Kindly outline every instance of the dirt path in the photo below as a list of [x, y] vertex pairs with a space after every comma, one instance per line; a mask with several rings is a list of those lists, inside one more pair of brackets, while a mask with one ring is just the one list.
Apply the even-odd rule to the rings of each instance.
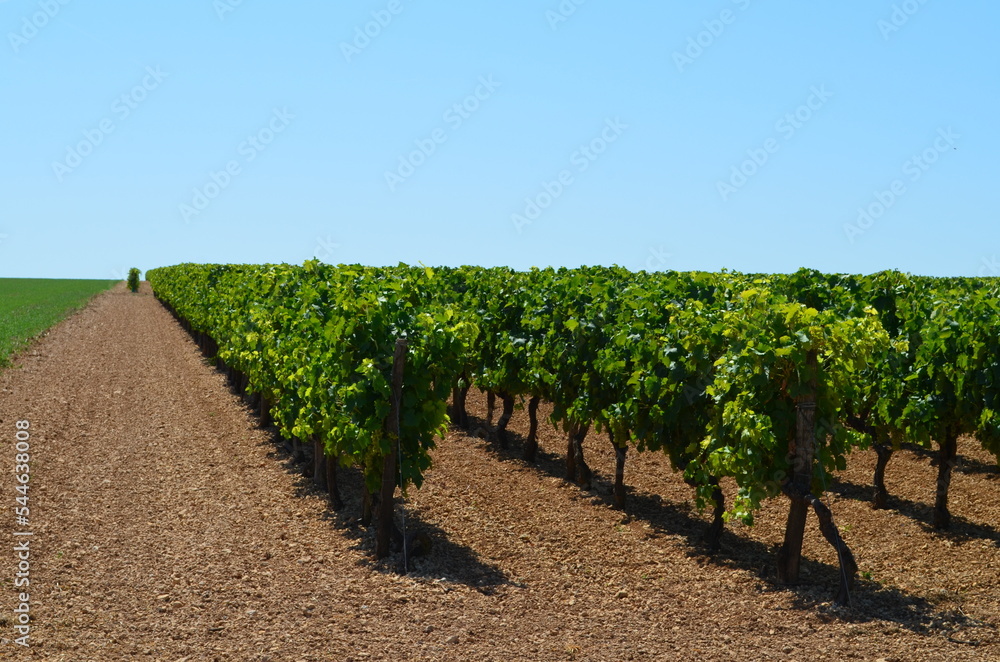
[[[0, 549], [0, 658], [50, 660], [290, 660], [805, 660], [809, 659], [920, 660], [1000, 660], [996, 475], [986, 468], [960, 474], [954, 483], [955, 513], [969, 517], [961, 536], [938, 536], [925, 529], [914, 501], [931, 499], [932, 471], [919, 456], [894, 458], [888, 483], [904, 497], [897, 510], [874, 513], [858, 499], [870, 459], [853, 464], [833, 508], [871, 581], [862, 582], [854, 612], [838, 616], [827, 603], [834, 591], [833, 558], [810, 522], [802, 588], [778, 589], [766, 575], [786, 505], [776, 499], [753, 530], [730, 525], [720, 557], [709, 559], [696, 546], [704, 521], [689, 505], [691, 493], [658, 456], [629, 458], [630, 506], [626, 514], [608, 507], [605, 483], [589, 494], [561, 480], [562, 438], [545, 425], [540, 467], [530, 467], [476, 438], [454, 432], [440, 444], [424, 488], [409, 495], [408, 523], [430, 533], [435, 550], [407, 577], [371, 565], [368, 535], [327, 509], [324, 498], [309, 486], [145, 287], [137, 296], [116, 288], [58, 327], [20, 359], [21, 367], [0, 374], [0, 525], [6, 542]], [[31, 648], [13, 645], [16, 563], [14, 514], [13, 444], [16, 420], [31, 421]], [[606, 477], [612, 465], [605, 438], [587, 442], [593, 468]], [[483, 417], [482, 397], [470, 397], [472, 412]], [[519, 411], [512, 430], [527, 427]]]

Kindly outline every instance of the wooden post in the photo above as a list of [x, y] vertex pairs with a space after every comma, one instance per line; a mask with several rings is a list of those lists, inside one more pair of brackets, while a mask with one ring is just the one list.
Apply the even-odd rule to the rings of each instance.
[[[805, 498], [811, 491], [813, 461], [815, 452], [815, 421], [816, 411], [815, 386], [799, 399], [796, 405], [796, 435], [793, 447], [790, 448], [792, 469], [792, 475], [784, 490], [791, 501], [786, 527], [784, 543], [778, 554], [777, 576], [781, 583], [793, 584], [798, 581], [805, 522], [808, 514], [808, 504]], [[812, 377], [815, 373], [817, 360], [815, 353], [810, 352], [807, 357], [807, 369]]]
[[389, 414], [384, 425], [385, 433], [392, 442], [389, 451], [383, 459], [383, 466], [381, 486], [381, 496], [378, 506], [378, 516], [376, 536], [376, 557], [380, 559], [389, 556], [394, 512], [394, 495], [396, 484], [397, 464], [396, 459], [399, 452], [400, 436], [399, 418], [401, 407], [404, 367], [407, 347], [405, 339], [399, 338], [396, 342], [393, 360], [391, 388], [392, 392]]
[[609, 427], [608, 435], [616, 455], [615, 477], [614, 490], [614, 498], [615, 506], [620, 509], [624, 509], [625, 505], [625, 497], [624, 474], [627, 450], [627, 445], [626, 440], [622, 440], [622, 446], [616, 442], [613, 432]]
[[318, 435], [313, 435], [314, 460], [313, 473], [313, 480], [317, 487], [323, 490], [327, 489], [327, 461], [325, 445]]
[[939, 441], [940, 450], [938, 464], [938, 474], [935, 504], [933, 514], [933, 525], [936, 530], [946, 530], [950, 527], [951, 517], [948, 507], [948, 495], [953, 469], [957, 463], [957, 435], [950, 426], [944, 433], [944, 438]]

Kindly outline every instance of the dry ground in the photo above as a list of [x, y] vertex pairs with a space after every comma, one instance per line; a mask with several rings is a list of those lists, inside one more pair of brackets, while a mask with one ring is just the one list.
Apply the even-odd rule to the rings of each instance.
[[[345, 476], [349, 508], [336, 515], [214, 370], [146, 287], [136, 296], [116, 287], [22, 354], [18, 367], [0, 374], [0, 493], [0, 524], [7, 542], [0, 549], [0, 637], [12, 638], [15, 568], [13, 446], [15, 420], [31, 421], [31, 648], [0, 643], [0, 658], [44, 660], [288, 660], [1000, 660], [1000, 531], [997, 468], [971, 443], [960, 444], [963, 465], [951, 487], [955, 532], [942, 536], [928, 528], [935, 470], [920, 453], [902, 452], [889, 465], [890, 511], [872, 511], [867, 505], [874, 454], [859, 453], [826, 498], [865, 574], [850, 610], [833, 609], [837, 559], [810, 520], [802, 585], [793, 589], [776, 586], [771, 569], [788, 504], [778, 498], [767, 506], [753, 529], [730, 523], [721, 554], [708, 556], [698, 542], [707, 520], [690, 506], [692, 494], [661, 456], [631, 454], [625, 475], [631, 487], [626, 512], [609, 507], [613, 456], [606, 438], [592, 434], [585, 446], [597, 476], [596, 489], [587, 493], [562, 479], [563, 436], [544, 424], [537, 467], [519, 461], [519, 441], [504, 451], [476, 436], [454, 431], [438, 447], [424, 487], [406, 500], [407, 526], [428, 532], [435, 546], [408, 576], [370, 561], [371, 536], [354, 523], [356, 477]], [[484, 397], [470, 395], [470, 410], [482, 426]], [[511, 429], [524, 434], [527, 417], [519, 410]]]

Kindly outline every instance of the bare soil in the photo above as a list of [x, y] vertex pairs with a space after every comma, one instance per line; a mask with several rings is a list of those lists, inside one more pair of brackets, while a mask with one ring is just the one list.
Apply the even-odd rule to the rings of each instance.
[[[848, 610], [831, 606], [837, 579], [836, 556], [810, 519], [801, 585], [789, 589], [774, 582], [774, 550], [781, 540], [788, 502], [770, 501], [753, 528], [729, 523], [720, 554], [708, 555], [699, 542], [708, 520], [692, 506], [692, 493], [660, 455], [630, 453], [626, 473], [629, 491], [625, 512], [610, 507], [614, 457], [606, 437], [592, 433], [584, 446], [597, 480], [589, 493], [564, 480], [565, 437], [546, 423], [540, 426], [541, 457], [535, 466], [518, 460], [528, 418], [522, 409], [515, 413], [511, 448], [500, 449], [488, 438], [484, 396], [469, 394], [474, 433], [453, 430], [438, 446], [424, 486], [405, 499], [406, 526], [429, 534], [434, 548], [405, 575], [399, 573], [400, 554], [379, 565], [371, 560], [372, 534], [357, 525], [357, 476], [344, 472], [346, 509], [335, 514], [274, 439], [273, 431], [264, 430], [145, 285], [137, 296], [117, 287], [56, 328], [17, 359], [18, 366], [0, 374], [0, 468], [0, 523], [6, 542], [0, 549], [0, 660], [311, 660], [1000, 660], [1000, 504], [997, 466], [969, 440], [960, 441], [961, 467], [951, 485], [954, 532], [937, 534], [929, 526], [936, 474], [926, 453], [899, 452], [889, 465], [890, 510], [874, 511], [868, 506], [874, 452], [859, 453], [830, 486], [827, 501], [864, 574]], [[16, 420], [31, 421], [31, 648], [12, 645], [15, 592], [14, 514], [13, 444]]]

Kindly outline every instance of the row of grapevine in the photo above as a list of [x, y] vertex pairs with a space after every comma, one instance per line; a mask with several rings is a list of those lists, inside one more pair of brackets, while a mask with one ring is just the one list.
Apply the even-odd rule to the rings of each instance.
[[[420, 485], [436, 435], [446, 426], [445, 398], [477, 329], [457, 319], [452, 309], [427, 304], [429, 273], [421, 269], [386, 270], [330, 267], [314, 262], [302, 266], [186, 265], [150, 270], [146, 275], [156, 294], [196, 331], [209, 335], [218, 346], [218, 358], [248, 376], [247, 390], [261, 394], [282, 434], [289, 438], [316, 439], [335, 470], [337, 464], [360, 466], [369, 495], [380, 493], [387, 459], [393, 462], [398, 452], [405, 460], [393, 471], [400, 486]], [[398, 411], [398, 438], [388, 420], [392, 406], [391, 386], [397, 339], [406, 342], [406, 374]], [[330, 494], [337, 495], [335, 483]]]
[[372, 493], [385, 486], [383, 461], [393, 448], [387, 429], [394, 339], [405, 338], [409, 346], [399, 437], [404, 460], [399, 485], [420, 484], [434, 439], [445, 421], [445, 400], [451, 392], [456, 422], [464, 422], [464, 394], [472, 384], [497, 394], [504, 405], [497, 432], [502, 443], [517, 399], [527, 400], [532, 425], [523, 453], [533, 460], [539, 400], [552, 403], [552, 421], [567, 432], [567, 477], [587, 486], [591, 478], [581, 443], [590, 429], [606, 432], [617, 453], [615, 500], [623, 501], [626, 450], [663, 452], [696, 490], [699, 504], [716, 506], [708, 541], [717, 543], [726, 510], [718, 479], [730, 476], [739, 488], [728, 514], [750, 522], [763, 500], [784, 493], [792, 503], [778, 575], [795, 582], [807, 509], [816, 510], [824, 535], [836, 547], [845, 569], [839, 600], [846, 601], [856, 565], [818, 496], [854, 448], [877, 448], [876, 505], [885, 505], [884, 470], [893, 449], [904, 441], [941, 446], [935, 525], [948, 526], [947, 489], [959, 434], [973, 434], [993, 453], [1000, 451], [1000, 421], [995, 400], [1000, 380], [996, 285], [990, 280], [918, 278], [890, 271], [868, 277], [829, 275], [805, 270], [789, 275], [630, 272], [622, 268], [536, 269], [523, 273], [504, 268], [336, 267], [309, 262], [302, 266], [181, 265], [148, 272], [155, 292], [196, 330], [218, 342], [218, 357], [246, 374], [250, 390], [262, 394], [284, 435], [317, 441], [333, 462], [361, 466]]
[[[806, 508], [815, 509], [823, 532], [847, 567], [839, 600], [846, 601], [855, 565], [826, 508], [817, 498], [853, 449], [874, 444], [881, 456], [876, 474], [876, 507], [885, 505], [884, 469], [893, 449], [904, 441], [941, 445], [934, 525], [948, 527], [947, 493], [958, 434], [973, 434], [996, 455], [996, 392], [1000, 384], [996, 284], [989, 280], [916, 278], [890, 271], [867, 277], [827, 275], [805, 270], [787, 276], [723, 274], [632, 274], [615, 269], [547, 270], [521, 274], [504, 271], [499, 279], [484, 277], [482, 269], [458, 269], [464, 310], [477, 311], [481, 364], [473, 379], [509, 401], [512, 393], [528, 399], [530, 416], [539, 396], [554, 402], [553, 420], [568, 432], [567, 476], [586, 486], [590, 479], [580, 444], [590, 425], [608, 430], [617, 452], [615, 497], [620, 501], [626, 448], [663, 450], [698, 490], [699, 503], [715, 502], [717, 519], [709, 531], [709, 542], [717, 542], [724, 508], [717, 478], [732, 476], [739, 487], [730, 515], [749, 521], [763, 499], [785, 492], [792, 500], [779, 574], [785, 581], [795, 581]], [[530, 433], [525, 458], [535, 451]]]

